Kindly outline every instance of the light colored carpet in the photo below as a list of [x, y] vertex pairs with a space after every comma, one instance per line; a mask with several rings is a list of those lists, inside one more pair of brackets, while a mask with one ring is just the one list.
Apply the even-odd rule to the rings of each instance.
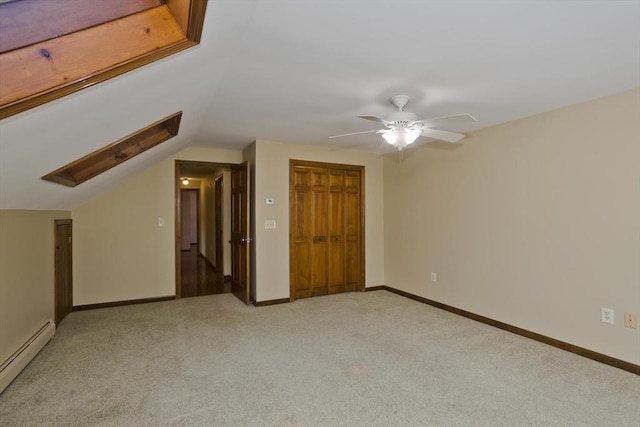
[[60, 326], [55, 337], [0, 397], [0, 425], [5, 426], [92, 426], [134, 426], [171, 425], [194, 426], [622, 426], [640, 426], [640, 378], [636, 375], [383, 291], [311, 298], [287, 304], [258, 308], [241, 304], [233, 295], [219, 295], [148, 304], [71, 313]]

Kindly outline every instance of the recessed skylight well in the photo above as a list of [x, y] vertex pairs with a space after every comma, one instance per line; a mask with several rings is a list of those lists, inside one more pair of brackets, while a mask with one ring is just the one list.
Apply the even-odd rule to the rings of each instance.
[[68, 164], [42, 177], [42, 179], [68, 186], [73, 187], [98, 175], [173, 137], [178, 133], [182, 112], [180, 111], [148, 126], [128, 136]]

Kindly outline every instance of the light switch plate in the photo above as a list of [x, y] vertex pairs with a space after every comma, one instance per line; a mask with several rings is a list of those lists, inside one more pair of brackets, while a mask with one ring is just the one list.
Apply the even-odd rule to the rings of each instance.
[[265, 201], [266, 205], [274, 205], [275, 203], [275, 199], [273, 198], [266, 198]]
[[276, 227], [276, 220], [264, 220], [264, 228], [267, 229], [275, 229]]

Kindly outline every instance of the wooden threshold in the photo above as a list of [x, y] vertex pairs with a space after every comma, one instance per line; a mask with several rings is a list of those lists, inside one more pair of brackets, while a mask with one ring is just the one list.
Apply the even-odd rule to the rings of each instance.
[[42, 177], [42, 179], [68, 186], [73, 187], [94, 177], [177, 135], [179, 128], [182, 112], [178, 112], [122, 139], [91, 153], [52, 172]]
[[445, 304], [419, 296], [387, 286], [378, 287], [373, 288], [377, 290], [382, 289], [405, 297], [476, 321], [510, 332], [575, 354], [608, 365], [612, 366], [640, 376], [640, 365], [638, 365], [568, 343], [511, 325], [470, 312]]

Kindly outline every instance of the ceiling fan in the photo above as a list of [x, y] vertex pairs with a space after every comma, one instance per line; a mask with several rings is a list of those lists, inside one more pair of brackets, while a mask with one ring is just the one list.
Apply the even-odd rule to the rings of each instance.
[[385, 141], [399, 150], [399, 151], [411, 144], [419, 137], [430, 138], [450, 143], [457, 143], [466, 135], [458, 133], [442, 130], [437, 128], [475, 123], [476, 119], [469, 114], [463, 114], [420, 120], [418, 120], [416, 114], [404, 110], [404, 106], [409, 102], [410, 97], [406, 95], [395, 95], [388, 100], [399, 109], [385, 118], [380, 118], [376, 116], [366, 115], [360, 115], [356, 117], [381, 123], [386, 127], [382, 129], [365, 131], [331, 136], [330, 138], [335, 138], [353, 135], [371, 133], [380, 133]]

